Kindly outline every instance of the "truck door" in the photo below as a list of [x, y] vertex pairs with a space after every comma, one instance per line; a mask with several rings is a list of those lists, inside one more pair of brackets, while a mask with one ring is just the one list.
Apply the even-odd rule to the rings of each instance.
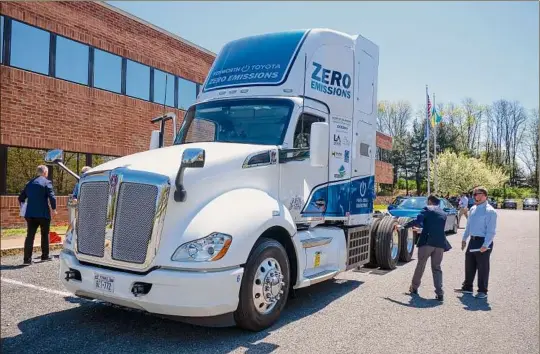
[[315, 167], [311, 166], [309, 158], [309, 148], [311, 124], [315, 122], [328, 122], [328, 113], [323, 111], [314, 109], [306, 106], [298, 118], [291, 140], [293, 149], [286, 151], [280, 158], [281, 173], [280, 180], [280, 198], [282, 202], [289, 210], [296, 223], [308, 222], [308, 218], [321, 218], [326, 210], [327, 196], [327, 185], [328, 167]]

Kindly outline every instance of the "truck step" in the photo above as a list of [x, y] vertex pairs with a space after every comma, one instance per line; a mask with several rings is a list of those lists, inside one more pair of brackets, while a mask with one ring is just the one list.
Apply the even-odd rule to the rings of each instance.
[[310, 282], [311, 285], [327, 280], [333, 277], [338, 274], [339, 270], [326, 270], [319, 273], [314, 274], [306, 277]]

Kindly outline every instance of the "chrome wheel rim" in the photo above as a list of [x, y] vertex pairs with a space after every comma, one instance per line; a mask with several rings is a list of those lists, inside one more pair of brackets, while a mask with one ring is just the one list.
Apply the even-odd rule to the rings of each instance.
[[398, 255], [399, 237], [399, 232], [395, 230], [394, 232], [393, 230], [392, 237], [390, 246], [391, 250], [391, 255], [392, 259], [396, 259], [397, 255]]
[[285, 284], [283, 280], [284, 278], [279, 264], [275, 258], [267, 258], [259, 264], [253, 283], [253, 302], [257, 311], [262, 314], [267, 314], [271, 312], [281, 298]]
[[413, 229], [408, 229], [407, 232], [407, 252], [410, 253], [411, 253], [414, 245], [414, 234], [412, 230]]

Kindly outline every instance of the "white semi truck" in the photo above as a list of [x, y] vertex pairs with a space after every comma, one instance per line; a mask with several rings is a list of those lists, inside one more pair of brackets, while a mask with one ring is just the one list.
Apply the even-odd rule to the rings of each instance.
[[[404, 222], [389, 216], [373, 217], [377, 97], [378, 47], [362, 36], [352, 36], [324, 28], [252, 36], [228, 43], [218, 55], [194, 105], [187, 111], [171, 147], [163, 147], [163, 131], [151, 137], [151, 150], [116, 159], [96, 167], [79, 179], [79, 197], [60, 257], [60, 278], [64, 286], [75, 295], [178, 318], [205, 325], [234, 325], [257, 332], [276, 323], [292, 291], [334, 278], [338, 273], [364, 265], [393, 269], [399, 259], [409, 262], [414, 248], [412, 231], [396, 231], [395, 225]], [[47, 161], [62, 163], [62, 150], [49, 152]]]

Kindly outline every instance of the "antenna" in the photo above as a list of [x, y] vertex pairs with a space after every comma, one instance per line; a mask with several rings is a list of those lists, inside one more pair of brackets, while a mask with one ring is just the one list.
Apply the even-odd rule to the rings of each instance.
[[302, 119], [301, 126], [301, 131], [300, 135], [303, 140], [304, 128], [304, 121], [305, 121], [303, 116], [304, 112], [305, 102], [306, 82], [307, 62], [307, 53], [305, 53], [304, 68], [304, 76], [303, 85], [302, 104], [302, 110], [300, 115], [301, 121]]

